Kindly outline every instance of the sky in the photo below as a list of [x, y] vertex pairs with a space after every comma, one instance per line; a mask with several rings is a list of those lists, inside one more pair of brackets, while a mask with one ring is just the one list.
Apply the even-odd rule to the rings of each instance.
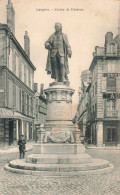
[[[47, 56], [47, 51], [44, 47], [45, 42], [54, 31], [54, 23], [58, 22], [62, 23], [62, 29], [63, 33], [67, 34], [68, 39], [72, 49], [72, 57], [69, 61], [69, 66], [70, 72], [69, 76], [70, 84], [71, 88], [75, 89], [75, 93], [73, 97], [73, 104], [78, 104], [78, 90], [80, 86], [80, 79], [81, 71], [88, 69], [91, 63], [93, 58], [92, 54], [94, 51], [95, 46], [104, 46], [105, 36], [106, 32], [113, 32], [114, 38], [118, 32], [119, 20], [119, 8], [120, 0], [60, 0], [62, 1], [54, 0], [11, 0], [14, 6], [15, 12], [15, 35], [17, 39], [20, 43], [23, 48], [24, 46], [24, 34], [27, 30], [30, 38], [30, 56], [31, 60], [36, 68], [34, 82], [37, 82], [40, 86], [40, 83], [44, 83], [46, 89], [53, 80], [50, 77], [45, 71]], [[6, 5], [9, 0], [0, 0], [0, 23], [6, 23]]]

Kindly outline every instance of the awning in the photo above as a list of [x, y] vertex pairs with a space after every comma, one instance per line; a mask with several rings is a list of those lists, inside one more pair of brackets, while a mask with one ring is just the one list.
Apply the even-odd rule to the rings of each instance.
[[20, 113], [16, 112], [13, 113], [13, 111], [9, 109], [5, 108], [0, 108], [0, 118], [3, 119], [19, 119], [28, 121], [33, 122], [33, 119], [25, 116]]

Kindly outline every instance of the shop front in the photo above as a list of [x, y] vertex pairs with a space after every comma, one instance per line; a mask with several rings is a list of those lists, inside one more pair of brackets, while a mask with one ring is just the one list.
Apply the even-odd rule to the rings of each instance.
[[26, 140], [33, 140], [33, 136], [34, 126], [33, 119], [31, 118], [26, 117], [19, 113], [15, 112], [13, 113], [10, 109], [4, 108], [0, 108], [0, 145], [2, 146], [6, 146], [16, 145], [20, 135], [22, 134], [24, 135]]
[[120, 136], [119, 137], [120, 128], [119, 123], [118, 121], [114, 121], [110, 120], [112, 121], [104, 121], [103, 124], [103, 131], [104, 135], [103, 138], [103, 142], [105, 145], [106, 146], [117, 146], [119, 142]]

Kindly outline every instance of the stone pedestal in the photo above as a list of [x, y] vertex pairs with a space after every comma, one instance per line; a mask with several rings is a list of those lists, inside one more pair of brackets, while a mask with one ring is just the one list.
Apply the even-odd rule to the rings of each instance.
[[40, 127], [37, 131], [37, 138], [38, 136], [37, 142], [39, 143], [43, 143], [43, 141], [45, 134], [44, 126], [43, 124], [41, 128], [41, 125]]
[[[12, 172], [28, 174], [39, 174], [45, 176], [45, 175], [50, 176], [63, 176], [70, 175], [70, 176], [88, 172], [93, 170], [102, 172], [110, 171], [112, 168], [108, 161], [103, 160], [99, 159], [94, 159], [89, 155], [85, 153], [85, 147], [81, 144], [80, 139], [80, 132], [77, 127], [72, 124], [72, 97], [74, 90], [69, 87], [66, 83], [59, 83], [55, 82], [50, 85], [50, 87], [44, 91], [47, 97], [47, 119], [46, 123], [44, 127], [38, 131], [38, 143], [33, 146], [33, 150], [32, 154], [26, 157], [26, 159], [13, 160], [9, 164], [5, 166], [5, 169]], [[102, 140], [100, 138], [100, 143]]]
[[33, 149], [33, 154], [60, 154], [58, 155], [63, 154], [81, 154], [85, 152], [85, 149], [84, 145], [80, 144], [57, 144], [59, 143], [55, 144], [55, 143], [53, 144], [34, 144]]
[[75, 143], [75, 138], [74, 131], [75, 133], [75, 128], [72, 122], [72, 95], [74, 94], [74, 90], [69, 87], [66, 83], [59, 82], [55, 82], [49, 85], [51, 86], [47, 89], [43, 91], [45, 92], [47, 99], [47, 117], [45, 127], [46, 135], [44, 138], [43, 143], [49, 143], [47, 142], [54, 143]]

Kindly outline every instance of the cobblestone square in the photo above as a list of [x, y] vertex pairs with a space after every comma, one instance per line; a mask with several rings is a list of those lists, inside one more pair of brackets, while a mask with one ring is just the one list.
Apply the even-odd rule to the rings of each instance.
[[[4, 165], [11, 159], [10, 154], [7, 159], [3, 154], [0, 157], [0, 195], [38, 195], [36, 194], [45, 195], [98, 195], [119, 195], [120, 193], [120, 150], [104, 150], [90, 149], [86, 149], [86, 152], [91, 155], [95, 158], [99, 158], [103, 159], [108, 160], [114, 165], [114, 169], [112, 172], [104, 174], [88, 174], [72, 177], [74, 176], [60, 177], [46, 177], [48, 176], [41, 177], [40, 175], [36, 176], [30, 175], [24, 175], [11, 173], [4, 170]], [[18, 154], [14, 154], [14, 156], [12, 156], [12, 159], [18, 158]]]

